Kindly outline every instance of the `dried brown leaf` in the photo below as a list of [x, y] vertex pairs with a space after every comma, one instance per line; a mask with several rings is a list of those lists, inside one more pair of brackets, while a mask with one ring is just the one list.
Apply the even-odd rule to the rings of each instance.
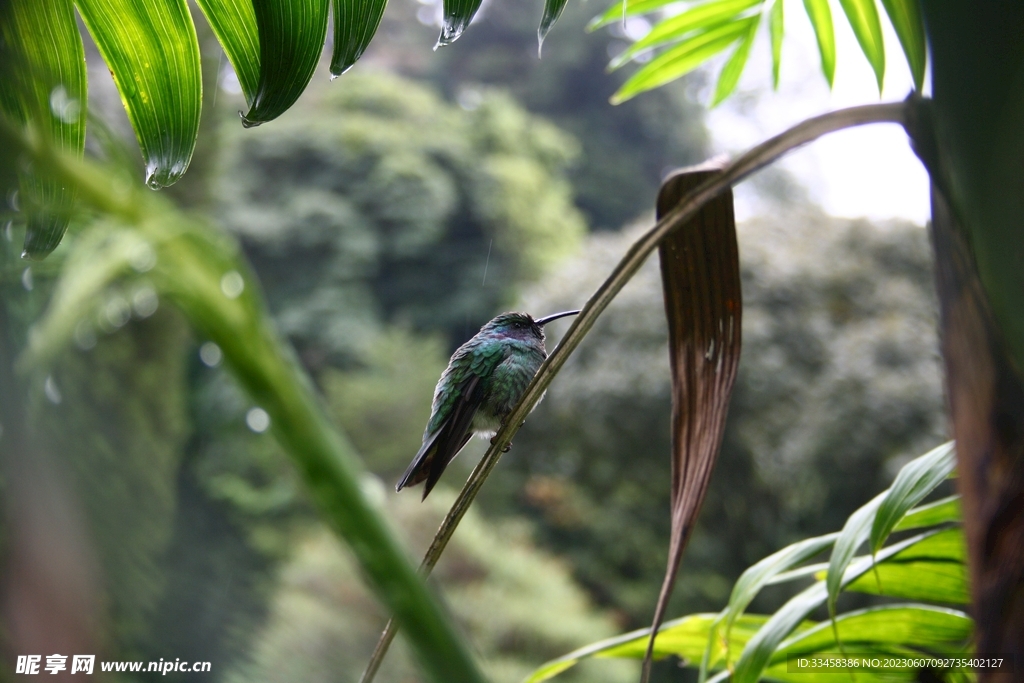
[[[655, 634], [662, 621], [682, 556], [704, 498], [722, 440], [728, 406], [740, 357], [742, 305], [738, 251], [731, 190], [726, 190], [703, 207], [688, 223], [665, 237], [659, 248], [669, 340], [673, 393], [672, 420], [672, 454], [671, 539], [667, 569], [656, 607], [641, 681], [648, 680]], [[679, 171], [662, 185], [657, 206], [659, 218], [672, 210], [687, 193], [721, 171], [704, 168]]]

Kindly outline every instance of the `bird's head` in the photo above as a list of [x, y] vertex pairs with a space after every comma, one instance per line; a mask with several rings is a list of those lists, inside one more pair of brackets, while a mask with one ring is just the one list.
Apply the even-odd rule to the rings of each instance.
[[543, 325], [559, 318], [578, 314], [579, 310], [566, 311], [536, 319], [526, 313], [519, 312], [501, 313], [481, 328], [481, 333], [499, 337], [520, 339], [526, 341], [544, 341]]

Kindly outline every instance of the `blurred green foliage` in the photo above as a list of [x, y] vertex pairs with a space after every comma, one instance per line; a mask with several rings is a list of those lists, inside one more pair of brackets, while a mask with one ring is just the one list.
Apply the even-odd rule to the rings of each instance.
[[362, 359], [361, 367], [347, 371], [329, 368], [319, 376], [329, 408], [373, 470], [387, 477], [398, 476], [407, 466], [411, 454], [419, 449], [422, 432], [429, 418], [434, 387], [447, 363], [446, 346], [438, 336], [417, 335], [401, 328], [386, 328]]
[[537, 24], [544, 4], [538, 1], [529, 6], [507, 2], [488, 3], [458, 42], [427, 57], [422, 50], [433, 43], [438, 3], [405, 0], [391, 4], [376, 39], [355, 71], [378, 64], [437, 85], [448, 98], [471, 110], [488, 87], [503, 87], [528, 111], [545, 117], [576, 137], [582, 153], [570, 172], [575, 202], [594, 229], [615, 230], [653, 206], [661, 179], [670, 169], [696, 163], [707, 157], [707, 139], [703, 123], [704, 109], [693, 92], [704, 85], [700, 75], [678, 82], [621, 105], [611, 107], [608, 101], [633, 68], [609, 74], [606, 69], [609, 57], [624, 50], [632, 41], [624, 35], [620, 22], [592, 34], [584, 30], [588, 21], [605, 8], [596, 4], [571, 0], [544, 43], [542, 59], [537, 56]]
[[[595, 635], [614, 633], [618, 626], [606, 615], [595, 613], [586, 594], [572, 581], [570, 568], [532, 545], [529, 528], [516, 521], [489, 521], [470, 511], [433, 574], [456, 618], [470, 635], [485, 664], [487, 674], [494, 683], [518, 683], [542, 659]], [[302, 680], [311, 683], [358, 680], [387, 617], [361, 585], [355, 568], [341, 546], [320, 526], [312, 526], [298, 538], [295, 555], [281, 573], [281, 587], [274, 598], [271, 617], [257, 637], [252, 661], [234, 670], [226, 680], [268, 683]], [[417, 497], [386, 493], [380, 480], [371, 477], [365, 486], [378, 492], [381, 503], [415, 549], [424, 549], [454, 498], [450, 491], [439, 492], [421, 504]], [[383, 683], [420, 680], [400, 635], [377, 680]], [[637, 671], [634, 664], [604, 662], [565, 679], [609, 683], [634, 680]]]
[[115, 319], [125, 325], [121, 333], [81, 339], [79, 348], [65, 353], [32, 397], [31, 428], [42, 448], [61, 459], [77, 491], [105, 581], [113, 636], [130, 649], [144, 649], [150, 634], [148, 626], [165, 589], [166, 575], [160, 565], [171, 543], [178, 503], [174, 485], [188, 431], [186, 412], [187, 385], [184, 370], [187, 327], [177, 312], [166, 308], [143, 320]]
[[423, 86], [382, 73], [349, 76], [296, 107], [284, 121], [246, 132], [232, 125], [223, 133], [223, 159], [217, 190], [224, 224], [239, 237], [262, 281], [281, 330], [294, 342], [307, 368], [351, 365], [374, 344], [381, 322], [401, 322], [415, 330], [441, 331], [449, 342], [471, 334], [500, 307], [513, 301], [518, 283], [534, 279], [577, 246], [586, 228], [582, 217], [573, 205], [565, 169], [578, 151], [573, 140], [546, 122], [529, 115], [504, 94], [489, 92], [472, 112], [446, 103]]

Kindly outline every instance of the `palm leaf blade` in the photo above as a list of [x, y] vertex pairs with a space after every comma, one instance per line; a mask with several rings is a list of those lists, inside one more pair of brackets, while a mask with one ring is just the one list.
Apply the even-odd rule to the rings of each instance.
[[828, 0], [804, 0], [804, 6], [814, 29], [820, 54], [822, 71], [831, 88], [833, 84], [836, 56], [834, 30]]
[[727, 48], [741, 36], [755, 18], [736, 21], [720, 28], [703, 33], [668, 50], [657, 57], [628, 79], [612, 97], [612, 102], [617, 104], [625, 101], [644, 91], [657, 87], [682, 76], [697, 68], [711, 57]]
[[333, 77], [340, 75], [353, 66], [362, 55], [376, 33], [386, 6], [386, 0], [332, 0], [334, 22], [334, 43], [330, 71]]
[[884, 43], [882, 35], [881, 26], [874, 0], [840, 0], [842, 6], [861, 48], [875, 73], [880, 94], [883, 84], [885, 65]]
[[195, 0], [213, 30], [236, 74], [247, 104], [251, 105], [259, 83], [260, 65], [260, 53], [259, 36], [253, 2], [245, 0]]
[[145, 164], [146, 184], [155, 189], [171, 185], [187, 171], [194, 149], [199, 126], [202, 92], [199, 48], [194, 26], [185, 0], [140, 3], [129, 0], [76, 0], [81, 16], [111, 72], [138, 140]]
[[328, 0], [255, 0], [254, 5], [261, 59], [258, 85], [249, 110], [243, 118], [243, 126], [255, 126], [274, 119], [288, 109], [299, 97], [311, 79], [320, 57], [326, 37], [328, 10]]
[[[22, 124], [33, 122], [60, 149], [80, 156], [84, 150], [86, 119], [87, 88], [84, 49], [75, 19], [71, 0], [9, 0], [0, 11], [0, 109], [11, 119]], [[22, 168], [18, 172], [21, 195], [20, 202], [27, 216], [24, 257], [42, 259], [59, 244], [66, 230], [75, 193], [71, 186]]]
[[911, 71], [916, 90], [921, 91], [923, 87], [925, 72], [927, 49], [924, 25], [920, 7], [917, 0], [882, 0], [882, 3], [899, 39]]

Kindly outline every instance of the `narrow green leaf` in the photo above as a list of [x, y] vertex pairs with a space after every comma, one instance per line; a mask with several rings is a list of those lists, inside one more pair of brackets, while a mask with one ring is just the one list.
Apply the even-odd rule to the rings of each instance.
[[[672, 654], [692, 662], [702, 654], [711, 628], [716, 620], [718, 615], [698, 614], [667, 622], [658, 632], [655, 642], [655, 658], [660, 659]], [[762, 615], [742, 615], [736, 620], [729, 642], [729, 654], [737, 656], [749, 640], [769, 618]], [[631, 658], [642, 659], [646, 651], [649, 629], [644, 629], [642, 634], [637, 630], [638, 637], [603, 650], [595, 655], [601, 657]], [[725, 647], [720, 647], [712, 660], [716, 669], [727, 661]]]
[[716, 85], [716, 90], [711, 104], [712, 108], [716, 106], [734, 91], [747, 61], [759, 25], [760, 15], [756, 15], [754, 23], [752, 22], [748, 31], [741, 39], [734, 52], [723, 68]]
[[969, 589], [966, 562], [966, 543], [963, 528], [955, 527], [938, 531], [926, 539], [877, 564], [870, 574], [866, 574], [847, 586], [846, 590], [901, 598], [958, 604], [966, 604], [969, 600]]
[[[797, 670], [790, 672], [788, 663], [779, 663], [765, 669], [762, 680], [769, 680], [781, 683], [807, 683], [809, 678], [815, 683], [914, 683], [916, 670], [910, 669], [894, 671], [887, 670], [857, 669], [855, 676], [847, 671], [833, 672], [815, 672], [809, 676], [807, 672]], [[912, 650], [894, 648], [876, 649], [865, 647], [857, 654], [878, 658], [897, 655], [907, 657], [919, 654]]]
[[877, 510], [888, 492], [883, 492], [850, 515], [834, 546], [830, 561], [826, 579], [829, 614], [834, 615], [835, 606], [847, 568], [850, 564], [858, 547], [867, 539]]
[[[930, 600], [955, 604], [966, 604], [968, 593], [966, 566], [966, 546], [963, 529], [958, 527], [935, 531], [924, 540], [875, 565], [870, 573], [864, 575], [845, 587], [845, 590], [920, 600]], [[824, 578], [825, 573], [821, 572], [818, 578]]]
[[784, 35], [784, 0], [775, 0], [769, 15], [769, 28], [772, 56], [772, 68], [773, 88], [778, 90], [781, 59], [781, 52]]
[[[825, 582], [818, 582], [796, 595], [771, 616], [745, 647], [736, 665], [732, 678], [732, 683], [754, 683], [760, 678], [780, 643], [791, 634], [811, 612], [827, 601], [829, 594]], [[875, 558], [863, 557], [849, 563], [841, 583], [845, 586], [870, 570], [875, 562], [880, 562], [932, 536], [936, 532], [925, 532], [883, 549]]]
[[757, 596], [761, 589], [785, 572], [815, 556], [834, 544], [839, 534], [833, 533], [803, 540], [788, 546], [763, 559], [745, 570], [734, 585], [728, 604], [722, 613], [726, 635], [737, 617], [742, 614], [753, 599]]
[[835, 533], [803, 540], [790, 545], [761, 560], [744, 571], [735, 584], [728, 603], [710, 630], [707, 643], [701, 659], [699, 680], [704, 681], [709, 670], [713, 665], [713, 652], [719, 640], [718, 635], [719, 623], [724, 622], [724, 631], [721, 640], [731, 642], [731, 631], [734, 623], [764, 586], [771, 584], [793, 567], [813, 557], [832, 545], [839, 534]]
[[870, 539], [871, 552], [876, 552], [884, 543], [895, 526], [913, 506], [917, 505], [954, 471], [956, 463], [954, 443], [948, 442], [915, 459], [902, 468], [888, 491], [875, 516], [871, 530]]
[[747, 31], [751, 22], [756, 21], [755, 17], [735, 21], [700, 34], [661, 54], [627, 80], [611, 98], [612, 104], [618, 104], [627, 100], [644, 91], [657, 87], [686, 74], [698, 67], [711, 57], [724, 50]]
[[682, 40], [691, 32], [707, 29], [709, 33], [724, 29], [730, 21], [746, 10], [758, 3], [762, 0], [720, 0], [701, 5], [675, 16], [670, 17], [656, 24], [648, 34], [634, 43], [610, 63], [610, 68], [614, 69], [620, 67], [637, 54], [651, 48]]
[[918, 562], [887, 562], [879, 565], [871, 572], [861, 577], [846, 587], [847, 591], [864, 593], [895, 598], [952, 604], [967, 604], [969, 597], [968, 577], [966, 565], [960, 562], [946, 561], [922, 561]]
[[821, 68], [831, 89], [833, 83], [836, 57], [834, 32], [830, 8], [827, 0], [804, 0], [804, 5], [815, 32], [821, 58]]
[[544, 13], [538, 29], [538, 53], [539, 55], [545, 37], [559, 17], [565, 7], [567, 0], [545, 0]]
[[185, 0], [166, 0], [159, 2], [143, 2], [139, 0], [76, 0], [81, 15], [112, 75], [139, 143], [145, 164], [146, 184], [154, 190], [173, 184], [184, 174], [192, 157], [199, 125], [202, 95], [199, 47], [193, 23]]
[[925, 31], [920, 6], [918, 0], [882, 0], [883, 5], [899, 39], [912, 74], [916, 91], [922, 91], [925, 73], [927, 49]]
[[590, 32], [607, 25], [617, 22], [621, 22], [625, 17], [648, 13], [672, 3], [678, 0], [636, 0], [630, 3], [626, 9], [621, 1], [614, 4], [603, 13], [591, 19], [585, 29]]
[[839, 0], [861, 47], [875, 73], [880, 94], [882, 90], [885, 68], [884, 43], [875, 0]]
[[471, 22], [483, 0], [443, 0], [443, 11], [444, 15], [442, 29], [435, 48], [450, 45], [458, 39]]
[[196, 0], [219, 41], [236, 74], [247, 104], [251, 105], [259, 84], [260, 64], [260, 53], [259, 34], [252, 0]]
[[[75, 19], [71, 0], [9, 0], [0, 6], [0, 107], [7, 117], [21, 124], [32, 122], [58, 149], [80, 156], [84, 150], [87, 92], [84, 49]], [[41, 260], [58, 245], [66, 231], [75, 189], [50, 177], [42, 177], [28, 169], [21, 168], [18, 172], [20, 191], [20, 204], [27, 220], [23, 257]]]
[[332, 0], [334, 27], [334, 44], [330, 70], [333, 77], [339, 76], [353, 66], [363, 53], [376, 33], [385, 9], [387, 0]]
[[[644, 657], [650, 629], [644, 628], [591, 644], [544, 664], [532, 673], [523, 683], [538, 683], [547, 680], [577, 664], [581, 660], [591, 657], [609, 657], [640, 659]], [[708, 632], [719, 615], [711, 614], [695, 614], [667, 622], [660, 627], [655, 643], [656, 658], [674, 655], [690, 660], [699, 657], [708, 638]], [[768, 619], [760, 615], [743, 615], [736, 622], [730, 648], [738, 652]], [[725, 661], [723, 650], [716, 661]]]
[[822, 563], [816, 563], [785, 572], [783, 572], [772, 578], [766, 585], [774, 585], [788, 582], [813, 576], [818, 580], [824, 580], [829, 565], [826, 561]]
[[966, 563], [966, 543], [963, 529], [958, 527], [932, 531], [928, 537], [918, 543], [904, 549], [894, 556], [891, 556], [893, 561], [907, 562], [918, 561], [940, 561]]
[[326, 36], [328, 12], [328, 0], [255, 0], [254, 4], [260, 50], [260, 71], [258, 85], [249, 110], [242, 120], [244, 126], [252, 127], [274, 119], [287, 110], [299, 97], [310, 81], [320, 58]]
[[915, 508], [907, 513], [892, 530], [900, 531], [925, 527], [962, 520], [962, 507], [959, 495], [953, 495], [923, 506]]
[[837, 645], [836, 631], [840, 641], [855, 651], [861, 646], [874, 644], [915, 648], [931, 648], [959, 644], [970, 638], [973, 627], [972, 619], [962, 612], [945, 608], [923, 605], [891, 605], [864, 609], [844, 614], [836, 619], [835, 629], [829, 622], [823, 622], [792, 637], [781, 644], [772, 658], [772, 663], [783, 662], [791, 655], [806, 655], [834, 651]]

